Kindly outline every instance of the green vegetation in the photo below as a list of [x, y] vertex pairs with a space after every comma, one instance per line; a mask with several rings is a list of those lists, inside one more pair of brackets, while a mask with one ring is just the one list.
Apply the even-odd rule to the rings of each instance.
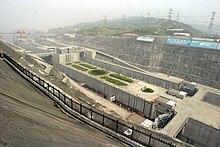
[[73, 62], [77, 64], [82, 63], [78, 61], [77, 61]]
[[65, 65], [71, 65], [73, 63], [69, 62], [71, 63], [65, 63]]
[[72, 65], [72, 67], [78, 70], [84, 71], [88, 71], [88, 69], [77, 65]]
[[128, 19], [123, 23], [119, 20], [114, 20], [107, 22], [104, 26], [103, 22], [97, 21], [99, 22], [93, 22], [81, 24], [80, 24], [76, 26], [81, 28], [80, 29], [78, 33], [85, 35], [91, 35], [93, 36], [98, 35], [115, 36], [119, 36], [125, 33], [132, 33], [140, 35], [173, 35], [174, 32], [166, 29], [171, 28], [182, 28], [185, 30], [181, 33], [190, 33], [194, 35], [196, 34], [197, 36], [203, 34], [198, 30], [189, 25], [175, 21], [163, 19], [153, 18], [154, 17], [149, 18], [149, 20], [142, 17], [132, 17]]
[[149, 93], [153, 93], [154, 91], [154, 90], [150, 88], [146, 88], [142, 90], [142, 92]]
[[100, 70], [96, 69], [98, 70], [90, 70], [88, 73], [91, 75], [97, 76], [106, 75], [108, 73], [107, 70]]
[[128, 85], [124, 83], [117, 80], [111, 78], [107, 76], [102, 76], [101, 79], [104, 79], [109, 82], [119, 86], [126, 86]]
[[150, 34], [151, 35], [173, 35], [173, 32], [169, 31], [168, 32], [164, 26], [164, 28], [162, 27], [158, 24], [153, 23], [146, 26], [145, 25], [135, 24], [129, 24], [122, 26], [123, 25], [105, 26], [98, 26], [94, 27], [86, 28], [81, 29], [80, 33], [85, 35], [88, 36], [102, 35], [111, 36], [119, 36], [125, 33], [132, 33], [142, 35]]
[[90, 28], [86, 28], [81, 30], [81, 33], [85, 35], [108, 35], [106, 36], [118, 35], [122, 34], [124, 32], [123, 29], [122, 29], [119, 27], [112, 27], [100, 26], [98, 27]]
[[91, 65], [83, 63], [80, 63], [82, 64], [78, 64], [80, 65], [90, 69], [97, 69], [97, 68]]
[[118, 74], [110, 74], [109, 76], [122, 80], [130, 83], [133, 83], [133, 80], [128, 78], [124, 76], [122, 76]]
[[[76, 25], [63, 28], [60, 28], [50, 29], [49, 32], [54, 34], [75, 33], [86, 35], [90, 35], [94, 36], [98, 35], [115, 36], [119, 36], [125, 33], [132, 33], [144, 36], [145, 35], [173, 35], [172, 31], [167, 30], [168, 28], [172, 29], [173, 28], [182, 28], [185, 30], [181, 33], [189, 33], [194, 36], [203, 36], [203, 33], [195, 28], [187, 24], [176, 21], [170, 20], [151, 17], [150, 18], [146, 18], [139, 16], [134, 17], [125, 18], [127, 19], [125, 21], [121, 21], [121, 19], [115, 19], [107, 21], [105, 24], [101, 21], [92, 22], [76, 24]], [[77, 32], [76, 30], [77, 27]]]

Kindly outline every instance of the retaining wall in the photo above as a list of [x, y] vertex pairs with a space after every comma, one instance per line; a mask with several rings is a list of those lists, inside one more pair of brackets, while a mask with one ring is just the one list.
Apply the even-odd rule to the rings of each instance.
[[160, 61], [161, 72], [166, 74], [175, 76], [183, 78], [188, 81], [192, 81], [213, 87], [219, 89], [220, 89], [220, 50], [208, 49], [201, 48], [185, 47], [172, 46], [168, 45], [164, 45], [164, 48], [160, 56], [161, 56]]
[[68, 45], [59, 44], [52, 41], [48, 39], [43, 39], [36, 41], [40, 44], [43, 44], [49, 46], [62, 47], [68, 47]]
[[220, 95], [214, 94], [216, 93], [207, 92], [204, 97], [203, 99], [204, 101], [213, 105], [219, 106], [220, 108]]
[[28, 50], [26, 51], [31, 51], [33, 53], [43, 53], [47, 51], [42, 49], [41, 49], [38, 47], [33, 46], [29, 44], [26, 42], [17, 41], [16, 44], [18, 46], [22, 48]]
[[210, 126], [208, 126], [202, 123], [191, 118], [190, 117], [187, 123], [182, 130], [177, 136], [177, 138], [183, 141], [191, 144], [196, 146], [203, 147], [219, 147], [220, 143], [219, 137], [220, 139], [220, 134], [219, 130], [214, 128]]

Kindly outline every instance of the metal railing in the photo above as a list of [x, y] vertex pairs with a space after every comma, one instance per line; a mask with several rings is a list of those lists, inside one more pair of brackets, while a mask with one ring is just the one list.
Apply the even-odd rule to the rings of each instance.
[[[103, 113], [93, 108], [74, 101], [50, 84], [31, 72], [23, 67], [11, 58], [5, 54], [4, 53], [0, 53], [0, 58], [4, 58], [14, 66], [11, 67], [15, 68], [15, 67], [21, 72], [28, 77], [34, 82], [58, 99], [66, 106], [73, 111], [77, 112], [87, 118], [94, 122], [115, 132], [120, 134], [125, 137], [145, 146], [151, 147], [152, 146], [160, 146], [175, 147], [176, 145], [171, 141], [166, 141], [153, 135], [154, 134], [148, 134], [144, 132], [137, 129], [134, 125], [130, 125], [123, 123], [123, 122], [111, 117], [107, 116]], [[72, 112], [71, 115], [73, 115]]]

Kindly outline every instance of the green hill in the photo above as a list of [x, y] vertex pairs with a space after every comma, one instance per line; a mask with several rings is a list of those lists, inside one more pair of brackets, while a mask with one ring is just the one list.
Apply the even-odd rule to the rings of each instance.
[[189, 25], [175, 21], [164, 19], [160, 19], [152, 17], [148, 19], [143, 17], [131, 17], [129, 18], [128, 18], [123, 21], [121, 19], [117, 19], [109, 20], [105, 25], [103, 21], [102, 21], [83, 23], [82, 23], [72, 26], [65, 27], [61, 33], [60, 28], [49, 30], [52, 32], [59, 32], [59, 34], [66, 33], [76, 33], [85, 35], [89, 35], [93, 36], [97, 35], [118, 36], [119, 36], [125, 33], [132, 33], [140, 35], [173, 35], [173, 32], [166, 29], [178, 28], [179, 29], [185, 29], [181, 32], [185, 33], [189, 33], [195, 36], [200, 36], [202, 33], [198, 30]]

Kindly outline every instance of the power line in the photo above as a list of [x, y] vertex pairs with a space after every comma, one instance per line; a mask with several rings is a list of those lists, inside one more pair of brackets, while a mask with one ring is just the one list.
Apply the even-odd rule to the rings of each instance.
[[210, 16], [190, 16], [192, 15], [188, 16], [184, 15], [186, 17], [193, 17], [196, 18], [194, 17], [200, 18], [198, 17], [203, 18], [208, 18]]
[[185, 19], [191, 22], [201, 23], [207, 25], [207, 21], [203, 21], [196, 18], [190, 17], [185, 16], [181, 15], [182, 19]]
[[[200, 25], [204, 27], [203, 28], [207, 27], [207, 23], [208, 19], [206, 22], [204, 18], [203, 20], [197, 19], [200, 17], [200, 18], [204, 17], [203, 18], [207, 16], [183, 16], [182, 14], [181, 16], [183, 20], [183, 22], [187, 22], [192, 25], [196, 26]], [[220, 30], [218, 25], [214, 24], [212, 24], [212, 29], [213, 27], [212, 31], [213, 30], [219, 31]], [[198, 18], [195, 18], [196, 17]]]

